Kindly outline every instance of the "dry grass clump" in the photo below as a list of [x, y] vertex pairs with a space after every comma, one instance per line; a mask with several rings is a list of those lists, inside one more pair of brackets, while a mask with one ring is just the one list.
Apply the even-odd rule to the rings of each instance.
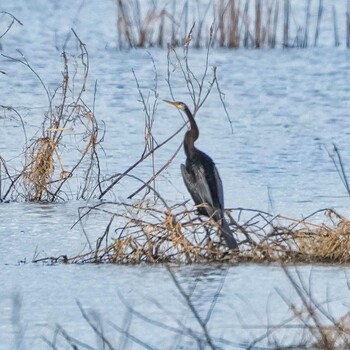
[[36, 140], [33, 144], [31, 148], [30, 159], [29, 167], [25, 173], [25, 180], [28, 186], [29, 187], [33, 187], [29, 191], [33, 193], [33, 200], [40, 200], [43, 196], [43, 192], [48, 190], [48, 185], [51, 181], [51, 177], [54, 172], [54, 153], [56, 149], [56, 145], [52, 139], [48, 137], [44, 137]]
[[[269, 261], [306, 262], [314, 263], [317, 262], [323, 263], [327, 262], [346, 263], [350, 261], [350, 221], [346, 219], [330, 209], [325, 209], [317, 212], [305, 219], [300, 220], [288, 218], [279, 215], [273, 218], [270, 222], [270, 231], [266, 236], [266, 240], [262, 237], [257, 245], [253, 244], [252, 249], [247, 256], [255, 261], [262, 259]], [[320, 218], [313, 220], [323, 214], [323, 222], [319, 224]]]
[[[85, 254], [68, 258], [64, 256], [64, 262], [83, 263], [89, 262], [96, 263], [119, 263], [123, 264], [154, 263], [164, 263], [243, 262], [265, 263], [270, 262], [331, 262], [344, 263], [350, 261], [349, 248], [349, 234], [350, 222], [341, 217], [331, 210], [325, 210], [315, 213], [306, 220], [296, 220], [274, 215], [259, 211], [244, 209], [235, 209], [227, 210], [230, 225], [239, 244], [240, 252], [230, 252], [218, 234], [216, 222], [199, 216], [195, 210], [190, 210], [186, 204], [177, 204], [165, 209], [158, 204], [150, 203], [147, 199], [134, 204], [120, 203], [101, 203], [93, 207], [84, 209], [79, 221], [83, 223], [86, 218], [93, 213], [101, 215], [107, 223], [103, 233], [97, 240], [94, 248], [90, 243], [90, 250]], [[322, 213], [325, 223], [319, 224], [311, 221]], [[35, 261], [48, 260], [57, 261], [61, 258], [50, 258], [38, 259]]]
[[0, 106], [11, 118], [14, 113], [22, 127], [25, 139], [24, 152], [24, 164], [23, 168], [13, 173], [4, 158], [0, 157], [0, 201], [11, 200], [16, 200], [20, 197], [27, 201], [54, 201], [73, 198], [82, 199], [88, 198], [92, 189], [99, 183], [99, 161], [96, 150], [103, 137], [99, 137], [99, 127], [93, 111], [85, 103], [82, 97], [85, 91], [89, 72], [89, 58], [85, 46], [73, 30], [74, 38], [78, 44], [78, 56], [62, 53], [63, 63], [62, 81], [55, 91], [51, 91], [23, 55], [19, 58], [4, 56], [17, 64], [21, 64], [28, 68], [39, 81], [47, 95], [48, 109], [43, 116], [41, 124], [37, 126], [38, 130], [32, 138], [28, 139], [25, 123], [19, 112], [10, 106]]
[[306, 257], [309, 256], [314, 261], [326, 262], [325, 261], [345, 263], [350, 261], [350, 221], [338, 216], [332, 211], [333, 216], [337, 217], [337, 221], [333, 227], [322, 226], [311, 229], [308, 227], [300, 229], [295, 232], [296, 239], [301, 256], [302, 255]]

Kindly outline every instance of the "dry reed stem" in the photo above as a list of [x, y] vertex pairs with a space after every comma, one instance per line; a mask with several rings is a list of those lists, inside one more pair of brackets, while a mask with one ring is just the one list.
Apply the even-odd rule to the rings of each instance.
[[[0, 33], [0, 39], [2, 39], [10, 30], [15, 23], [21, 25], [23, 25], [23, 23], [13, 15], [11, 13], [4, 11], [0, 11], [0, 15], [1, 14], [5, 15], [1, 17], [6, 17], [10, 19], [10, 23], [7, 24], [7, 28], [2, 31], [4, 32]], [[0, 45], [0, 50], [1, 48], [1, 43]], [[1, 19], [2, 21], [2, 18]]]

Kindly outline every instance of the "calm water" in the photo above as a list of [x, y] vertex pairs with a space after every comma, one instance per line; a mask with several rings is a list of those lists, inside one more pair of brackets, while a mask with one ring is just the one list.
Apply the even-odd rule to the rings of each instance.
[[[349, 199], [327, 152], [335, 142], [341, 152], [346, 171], [350, 171], [349, 87], [350, 53], [342, 46], [337, 49], [324, 45], [318, 49], [298, 50], [212, 50], [210, 57], [210, 66], [217, 66], [219, 82], [233, 125], [232, 131], [217, 94], [214, 90], [197, 116], [201, 134], [197, 146], [211, 155], [216, 162], [224, 183], [226, 206], [259, 209], [299, 218], [322, 208], [330, 207], [349, 217]], [[92, 316], [100, 321], [113, 346], [117, 348], [126, 342], [110, 322], [124, 329], [130, 324], [129, 332], [154, 348], [192, 348], [196, 345], [185, 335], [179, 336], [135, 316], [130, 316], [126, 303], [142, 314], [170, 326], [179, 327], [179, 322], [198, 331], [198, 326], [165, 267], [133, 266], [49, 266], [29, 263], [34, 255], [51, 256], [78, 254], [86, 248], [86, 239], [80, 227], [71, 228], [78, 215], [78, 209], [86, 203], [71, 200], [65, 203], [53, 204], [10, 203], [0, 205], [0, 277], [3, 282], [0, 291], [0, 349], [49, 349], [42, 337], [53, 341], [55, 326], [60, 325], [71, 335], [95, 348], [100, 346], [77, 306], [77, 299]], [[11, 1], [6, 9], [23, 22], [23, 26], [15, 25], [2, 40], [3, 54], [18, 58], [17, 48], [22, 52], [52, 91], [60, 84], [62, 67], [61, 54], [63, 45], [71, 55], [77, 54], [76, 42], [69, 35], [72, 26], [87, 46], [90, 60], [90, 75], [84, 100], [92, 107], [95, 80], [97, 84], [95, 110], [96, 118], [106, 124], [106, 132], [101, 161], [103, 174], [107, 176], [123, 171], [141, 156], [144, 144], [144, 114], [133, 75], [134, 70], [144, 94], [152, 99], [154, 83], [153, 59], [157, 69], [159, 99], [170, 99], [167, 83], [167, 52], [161, 49], [119, 51], [115, 49], [116, 43], [114, 2], [84, 2], [81, 8], [68, 1]], [[279, 294], [298, 304], [298, 299], [281, 268], [277, 266], [242, 265], [225, 267], [207, 265], [174, 267], [175, 274], [185, 290], [192, 293], [192, 299], [200, 314], [205, 317], [216, 294], [220, 293], [208, 326], [213, 337], [229, 340], [237, 345], [251, 341], [265, 332], [264, 326], [279, 324], [290, 316], [287, 306]], [[14, 106], [23, 117], [29, 138], [34, 136], [47, 109], [47, 98], [39, 82], [25, 66], [0, 57], [0, 70], [7, 73], [0, 78], [0, 105]], [[331, 266], [299, 266], [299, 270], [307, 281], [311, 280], [314, 297], [320, 301], [331, 300], [330, 309], [335, 316], [345, 314], [350, 298], [347, 282], [348, 267]], [[11, 168], [21, 168], [24, 139], [20, 124], [7, 113], [0, 115], [0, 155], [8, 160]], [[179, 165], [185, 158], [181, 151], [171, 165], [158, 179], [157, 189], [169, 202], [189, 199], [181, 178]], [[153, 133], [159, 143], [177, 130], [184, 122], [175, 110], [159, 101]], [[190, 104], [184, 81], [178, 69], [172, 74], [172, 88], [176, 98]], [[155, 162], [157, 169], [168, 160], [182, 140], [182, 133], [156, 154]], [[199, 75], [205, 67], [206, 51], [190, 51], [191, 67]], [[115, 196], [123, 201], [140, 184], [125, 180], [116, 189]], [[93, 243], [106, 226], [97, 220], [89, 220], [89, 238]], [[146, 162], [132, 173], [146, 180], [152, 175], [151, 162]], [[298, 331], [279, 332], [276, 336], [287, 344], [292, 343]], [[71, 348], [60, 337], [58, 349]], [[67, 168], [75, 161], [66, 156], [64, 161]], [[130, 342], [127, 346], [134, 349], [143, 347]], [[224, 349], [234, 345], [221, 344]], [[19, 295], [20, 307], [15, 302]]]

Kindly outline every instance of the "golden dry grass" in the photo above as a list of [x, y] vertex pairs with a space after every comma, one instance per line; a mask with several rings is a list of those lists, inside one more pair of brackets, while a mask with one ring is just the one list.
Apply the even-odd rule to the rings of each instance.
[[48, 191], [48, 185], [51, 180], [51, 177], [54, 171], [54, 153], [56, 146], [54, 142], [51, 138], [47, 137], [43, 137], [36, 140], [33, 144], [28, 153], [30, 155], [28, 160], [29, 164], [27, 170], [24, 174], [25, 181], [28, 187], [32, 189], [28, 191], [33, 193], [32, 200], [41, 200], [44, 191]]
[[350, 242], [350, 221], [339, 217], [337, 222], [334, 227], [329, 227], [322, 225], [322, 226], [311, 229], [307, 227], [296, 231], [295, 233], [296, 239], [301, 256], [309, 257], [313, 261], [318, 261], [322, 262], [331, 261], [343, 263], [349, 262]]

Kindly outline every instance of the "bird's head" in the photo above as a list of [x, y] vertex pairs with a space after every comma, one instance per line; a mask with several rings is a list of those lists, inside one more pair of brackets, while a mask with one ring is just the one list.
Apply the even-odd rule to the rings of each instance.
[[185, 111], [187, 107], [185, 103], [177, 101], [172, 102], [174, 101], [162, 100], [165, 102], [169, 104], [174, 106], [179, 109]]

